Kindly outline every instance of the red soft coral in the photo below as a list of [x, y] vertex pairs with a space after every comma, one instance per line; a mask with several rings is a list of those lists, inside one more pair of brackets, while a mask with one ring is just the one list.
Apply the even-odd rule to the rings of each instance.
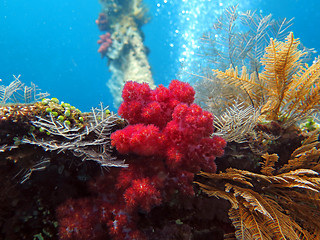
[[[143, 156], [164, 156], [168, 170], [180, 176], [186, 175], [185, 172], [196, 173], [202, 168], [211, 172], [216, 172], [216, 166], [214, 160], [216, 156], [221, 156], [226, 143], [223, 139], [210, 137], [213, 132], [213, 116], [208, 112], [202, 110], [198, 105], [193, 104], [195, 92], [189, 84], [181, 82], [177, 80], [173, 80], [167, 89], [161, 85], [153, 91], [145, 84], [129, 82], [124, 86], [123, 95], [124, 102], [120, 106], [119, 113], [132, 124], [121, 130], [117, 131], [111, 135], [111, 144], [116, 147], [119, 152], [123, 154], [133, 153]], [[190, 176], [184, 179], [185, 183], [191, 185], [192, 181]]]
[[134, 180], [132, 181], [132, 185], [126, 190], [124, 194], [124, 198], [126, 202], [127, 208], [131, 211], [136, 210], [134, 209], [140, 208], [146, 211], [147, 212], [149, 212], [152, 206], [160, 205], [161, 201], [161, 195], [159, 191], [153, 185], [150, 179], [146, 178], [142, 178], [144, 179], [140, 179]]
[[[112, 169], [103, 181], [97, 181], [90, 186], [96, 197], [91, 208], [87, 207], [88, 199], [83, 206], [80, 200], [78, 204], [67, 204], [57, 212], [64, 213], [59, 215], [61, 230], [66, 239], [71, 239], [83, 232], [83, 236], [88, 236], [88, 232], [93, 231], [93, 227], [99, 226], [98, 221], [104, 229], [106, 226], [112, 239], [145, 239], [145, 235], [138, 228], [138, 223], [143, 210], [145, 214], [161, 204], [169, 204], [172, 199], [182, 194], [190, 196], [194, 194], [192, 182], [195, 174], [201, 169], [211, 172], [216, 172], [215, 157], [222, 155], [226, 143], [221, 137], [211, 137], [213, 130], [213, 118], [211, 114], [193, 103], [195, 92], [189, 84], [175, 80], [170, 83], [168, 89], [161, 85], [156, 90], [151, 90], [147, 84], [141, 84], [134, 82], [128, 82], [124, 87], [122, 96], [124, 100], [119, 109], [119, 114], [129, 122], [128, 126], [111, 134], [111, 144], [116, 147], [120, 154], [124, 154], [129, 167], [117, 170]], [[81, 208], [76, 211], [72, 211], [72, 206]], [[73, 224], [64, 224], [71, 222], [74, 215]]]
[[163, 136], [158, 127], [151, 125], [135, 124], [137, 125], [128, 125], [125, 129], [115, 132], [111, 137], [111, 144], [117, 146], [117, 149], [120, 153], [125, 154], [131, 152], [143, 156], [149, 156], [161, 154], [161, 150], [163, 149], [164, 140]]
[[87, 239], [94, 240], [104, 239], [107, 235], [107, 234], [103, 232], [100, 224], [99, 213], [99, 209], [90, 198], [85, 198], [83, 199], [76, 199], [78, 200], [70, 199], [68, 200], [57, 209], [57, 216], [59, 220], [59, 236], [61, 240], [69, 239], [70, 240], [89, 240]]
[[213, 127], [212, 123], [213, 119], [212, 115], [208, 112], [203, 110], [198, 106], [194, 104], [189, 106], [185, 104], [179, 104], [175, 109], [172, 115], [172, 121], [169, 122], [163, 132], [167, 140], [166, 142], [168, 147], [167, 152], [167, 163], [170, 169], [175, 169], [180, 168], [194, 173], [198, 171], [202, 168], [215, 173], [216, 167], [214, 162], [215, 156], [221, 156], [226, 143], [223, 139], [218, 137], [212, 138], [210, 136], [213, 131]]
[[193, 89], [189, 84], [181, 82], [177, 80], [173, 80], [167, 89], [162, 85], [152, 91], [146, 83], [141, 84], [134, 82], [127, 82], [123, 90], [122, 97], [124, 100], [118, 111], [119, 115], [128, 120], [130, 124], [135, 124], [139, 123], [148, 124], [153, 124], [161, 129], [166, 126], [167, 122], [171, 120], [174, 109], [178, 104], [183, 103], [189, 104], [193, 102], [195, 93]]
[[150, 98], [151, 96], [151, 90], [148, 84], [145, 83], [141, 84], [134, 82], [128, 81], [130, 82], [127, 82], [123, 90], [122, 97], [124, 101], [125, 104], [121, 104], [118, 111], [119, 115], [128, 120], [130, 124], [143, 123], [145, 123], [144, 120], [141, 115], [142, 113], [142, 108], [146, 106], [151, 100]]
[[169, 90], [171, 94], [174, 99], [181, 103], [185, 103], [189, 104], [193, 103], [195, 94], [195, 92], [191, 85], [177, 80], [172, 80], [170, 84], [169, 85]]

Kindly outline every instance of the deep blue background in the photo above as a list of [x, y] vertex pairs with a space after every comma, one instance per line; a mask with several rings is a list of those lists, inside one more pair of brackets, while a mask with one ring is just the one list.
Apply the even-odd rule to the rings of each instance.
[[[31, 0], [27, 1], [19, 0], [0, 0], [0, 78], [5, 85], [13, 80], [12, 74], [21, 75], [21, 80], [28, 85], [31, 81], [39, 86], [42, 90], [47, 91], [53, 96], [70, 103], [85, 111], [89, 110], [92, 106], [96, 106], [101, 102], [112, 107], [112, 100], [106, 86], [110, 74], [106, 65], [107, 59], [101, 59], [97, 51], [98, 47], [97, 43], [100, 33], [95, 23], [97, 17], [100, 11], [100, 5], [98, 1], [86, 0]], [[170, 3], [159, 12], [158, 3], [163, 5], [163, 1], [147, 0], [146, 2], [150, 9], [150, 14], [154, 19], [143, 28], [145, 35], [145, 42], [151, 51], [149, 58], [156, 83], [167, 84], [169, 80], [175, 78], [179, 67], [177, 60], [179, 54], [178, 47], [180, 43], [173, 33], [174, 29], [173, 24], [180, 20], [175, 9], [170, 9]], [[292, 29], [297, 37], [299, 37], [305, 46], [320, 50], [320, 33], [318, 25], [320, 21], [320, 0], [267, 0], [260, 1], [258, 7], [264, 15], [272, 13], [275, 18], [295, 18]], [[253, 0], [256, 8], [258, 2]], [[170, 47], [170, 43], [174, 43], [174, 47]], [[163, 14], [169, 11], [173, 14]]]

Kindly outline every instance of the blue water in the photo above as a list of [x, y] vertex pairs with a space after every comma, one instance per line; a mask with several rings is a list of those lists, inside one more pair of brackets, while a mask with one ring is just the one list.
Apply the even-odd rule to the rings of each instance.
[[[102, 102], [112, 108], [112, 101], [106, 83], [110, 76], [107, 66], [107, 60], [100, 57], [97, 41], [100, 33], [95, 23], [101, 7], [98, 1], [86, 0], [31, 0], [27, 1], [17, 0], [0, 0], [0, 27], [1, 31], [0, 44], [0, 78], [3, 84], [7, 84], [14, 79], [11, 75], [21, 75], [20, 80], [27, 84], [32, 81], [44, 91], [48, 91], [51, 95], [76, 106], [85, 112]], [[182, 65], [186, 67], [193, 57], [193, 47], [197, 47], [198, 39], [202, 32], [206, 30], [219, 12], [228, 5], [240, 1], [180, 0], [149, 0], [145, 1], [149, 8], [152, 19], [143, 29], [145, 36], [145, 44], [150, 50], [149, 59], [156, 84], [167, 84], [172, 79], [177, 77]], [[248, 0], [240, 3], [239, 8], [243, 10], [252, 9], [258, 9], [265, 15], [272, 13], [275, 18], [295, 18], [292, 28], [296, 37], [299, 37], [305, 46], [320, 50], [320, 33], [318, 25], [320, 21], [320, 1], [316, 0], [268, 0], [264, 1]]]

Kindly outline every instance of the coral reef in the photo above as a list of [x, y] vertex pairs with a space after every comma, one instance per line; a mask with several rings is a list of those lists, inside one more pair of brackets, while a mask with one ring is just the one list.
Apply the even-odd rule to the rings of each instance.
[[[139, 28], [146, 22], [145, 9], [139, 0], [100, 0], [104, 8], [96, 23], [103, 31], [110, 30], [100, 41], [108, 47], [100, 51], [108, 57], [118, 87], [123, 88], [121, 104], [117, 116], [101, 105], [86, 114], [69, 104], [40, 92], [35, 85], [29, 87], [20, 82], [18, 77], [8, 86], [0, 86], [0, 180], [3, 186], [0, 190], [0, 239], [84, 239], [88, 240], [113, 239], [184, 240], [221, 239], [319, 239], [320, 195], [320, 158], [319, 125], [314, 114], [319, 112], [319, 88], [320, 64], [317, 58], [311, 66], [304, 62], [307, 52], [302, 49], [299, 41], [290, 33], [284, 41], [271, 38], [264, 55], [261, 49], [272, 25], [271, 16], [259, 17], [248, 11], [243, 19], [256, 26], [250, 29], [240, 47], [235, 45], [243, 34], [236, 34], [233, 27], [238, 15], [235, 7], [227, 10], [228, 25], [222, 17], [214, 27], [228, 32], [231, 54], [217, 53], [215, 60], [223, 61], [227, 55], [232, 66], [228, 69], [214, 70], [216, 76], [204, 79], [219, 82], [220, 96], [227, 103], [215, 110], [216, 104], [210, 104], [213, 113], [223, 113], [216, 117], [195, 104], [195, 91], [189, 84], [174, 80], [167, 87], [142, 82], [152, 80]], [[283, 21], [277, 29], [278, 36], [283, 37], [290, 22]], [[252, 68], [243, 67], [241, 74], [237, 70], [240, 63], [249, 63]], [[213, 93], [210, 89], [204, 89], [201, 94]], [[212, 101], [216, 100], [208, 95], [203, 98]]]
[[[207, 95], [207, 103], [215, 105], [215, 98], [223, 99], [226, 104], [221, 115], [215, 120], [215, 125], [218, 129], [215, 134], [225, 137], [228, 141], [224, 156], [216, 162], [221, 173], [212, 173], [200, 172], [200, 179], [196, 182], [208, 196], [224, 199], [230, 203], [228, 214], [234, 228], [231, 232], [224, 232], [225, 239], [319, 239], [319, 223], [313, 219], [319, 218], [320, 211], [318, 202], [319, 196], [319, 133], [314, 114], [319, 112], [319, 77], [320, 71], [318, 57], [310, 67], [306, 62], [306, 57], [310, 52], [301, 46], [299, 39], [294, 38], [293, 33], [289, 33], [284, 41], [271, 38], [269, 44], [264, 50], [260, 49], [262, 38], [254, 44], [255, 40], [260, 38], [260, 34], [253, 39], [243, 42], [245, 47], [234, 44], [235, 39], [230, 38], [230, 42], [233, 46], [229, 51], [230, 68], [226, 70], [213, 69], [214, 75], [207, 78], [203, 81], [211, 81], [214, 90], [220, 90], [210, 94], [217, 96], [212, 97]], [[260, 19], [261, 36], [268, 33], [266, 29], [269, 25], [267, 19]], [[234, 21], [237, 17], [237, 13], [234, 8], [226, 12]], [[248, 63], [245, 56], [253, 50], [258, 52], [249, 56]], [[239, 62], [243, 63], [242, 72], [238, 71]], [[228, 36], [237, 37], [231, 31]], [[221, 20], [221, 25], [227, 23]], [[228, 26], [234, 26], [230, 21]], [[238, 55], [240, 50], [244, 55]], [[280, 30], [281, 35], [286, 31]], [[300, 122], [307, 118], [307, 122]], [[220, 60], [224, 62], [223, 56]], [[212, 107], [214, 112], [218, 112]]]
[[[190, 85], [174, 80], [167, 88], [160, 86], [152, 91], [147, 84], [141, 84], [134, 82], [128, 82], [125, 86], [122, 94], [124, 101], [120, 107], [119, 112], [130, 124], [125, 128], [114, 132], [111, 136], [111, 144], [116, 147], [117, 151], [126, 156], [129, 167], [111, 174], [94, 182], [92, 189], [96, 196], [88, 201], [84, 200], [73, 200], [62, 205], [58, 210], [60, 226], [60, 235], [62, 239], [83, 239], [85, 232], [100, 224], [109, 229], [108, 234], [114, 239], [147, 239], [148, 231], [144, 230], [148, 227], [138, 227], [155, 207], [162, 208], [170, 206], [175, 198], [182, 199], [184, 195], [191, 200], [194, 196], [192, 183], [195, 173], [202, 169], [215, 173], [216, 167], [214, 160], [217, 156], [222, 156], [226, 142], [218, 137], [210, 138], [213, 128], [211, 115], [192, 103], [194, 99], [194, 92]], [[99, 218], [93, 217], [86, 221], [92, 209], [96, 209]], [[91, 202], [74, 213], [72, 209], [78, 208], [84, 202]], [[73, 214], [81, 215], [81, 220], [71, 221]], [[81, 225], [85, 220], [86, 226]], [[112, 186], [116, 186], [116, 193]]]
[[143, 43], [143, 38], [141, 28], [148, 20], [146, 8], [143, 4], [141, 0], [132, 0], [128, 1], [114, 0], [104, 0], [100, 2], [102, 6], [102, 12], [100, 15], [107, 19], [108, 25], [104, 27], [111, 35], [112, 44], [108, 46], [108, 52], [103, 51], [108, 58], [108, 67], [112, 74], [111, 78], [107, 84], [113, 96], [115, 106], [117, 109], [122, 101], [121, 94], [123, 87], [127, 81], [135, 81], [140, 83], [145, 82], [149, 84], [151, 88], [155, 88], [154, 82], [152, 76], [149, 63], [147, 57], [147, 53], [146, 48]]
[[8, 86], [1, 86], [3, 90], [2, 99], [6, 104], [0, 106], [0, 180], [4, 184], [0, 191], [0, 239], [58, 239], [58, 224], [55, 211], [57, 206], [71, 197], [82, 197], [86, 195], [86, 182], [105, 171], [104, 169], [110, 166], [126, 167], [122, 160], [117, 160], [113, 153], [109, 140], [111, 132], [123, 127], [125, 123], [105, 108], [93, 109], [91, 113], [83, 113], [78, 109], [55, 98], [45, 98], [41, 101], [30, 103], [9, 103], [18, 100], [17, 96], [22, 96], [19, 99], [28, 101], [35, 100], [40, 96], [48, 96], [37, 92], [35, 86], [27, 87], [17, 78]]

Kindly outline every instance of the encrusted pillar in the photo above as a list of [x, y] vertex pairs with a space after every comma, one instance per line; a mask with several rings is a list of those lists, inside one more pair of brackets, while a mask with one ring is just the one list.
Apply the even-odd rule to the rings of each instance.
[[[147, 50], [143, 43], [143, 39], [141, 29], [142, 25], [148, 22], [147, 10], [140, 0], [100, 0], [102, 7], [102, 11], [97, 22], [99, 29], [110, 33], [110, 40], [101, 40], [99, 44], [101, 44], [99, 51], [102, 55], [108, 57], [108, 65], [112, 75], [107, 84], [112, 94], [114, 101], [114, 106], [118, 107], [122, 101], [121, 95], [124, 84], [128, 81], [145, 82], [149, 84], [151, 88], [155, 88], [154, 82], [152, 76], [149, 63], [147, 57]], [[101, 36], [101, 39], [105, 39], [106, 37]]]

